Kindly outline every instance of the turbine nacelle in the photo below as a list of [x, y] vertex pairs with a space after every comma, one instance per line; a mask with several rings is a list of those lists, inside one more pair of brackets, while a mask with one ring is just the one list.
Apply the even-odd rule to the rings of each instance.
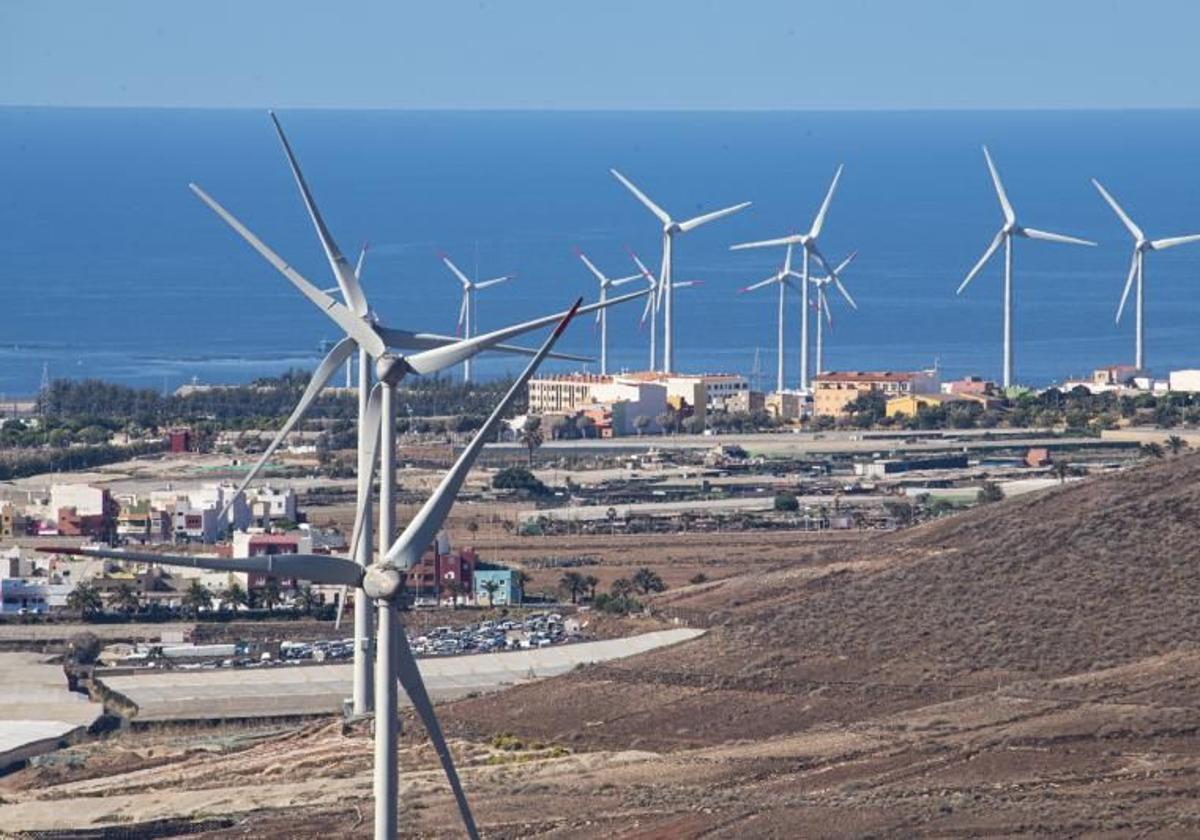
[[394, 601], [397, 594], [403, 587], [404, 579], [401, 572], [391, 564], [374, 564], [367, 568], [362, 580], [361, 586], [368, 597], [374, 600]]

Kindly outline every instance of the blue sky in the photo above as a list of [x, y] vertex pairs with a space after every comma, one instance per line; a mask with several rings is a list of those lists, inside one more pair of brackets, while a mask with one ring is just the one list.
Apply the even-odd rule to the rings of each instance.
[[1027, 0], [825, 0], [821, 2], [681, 0], [435, 0], [426, 3], [289, 0], [207, 0], [187, 3], [159, 0], [3, 0], [0, 4], [0, 104], [94, 106], [626, 109], [1060, 108], [1195, 107], [1200, 105], [1200, 53], [1194, 43], [1200, 28], [1200, 4], [1190, 0]]

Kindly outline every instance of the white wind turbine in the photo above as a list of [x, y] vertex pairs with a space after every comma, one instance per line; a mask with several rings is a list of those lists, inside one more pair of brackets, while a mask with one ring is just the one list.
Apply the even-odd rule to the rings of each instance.
[[[630, 255], [638, 268], [641, 276], [646, 280], [649, 286], [649, 294], [641, 316], [639, 320], [639, 326], [644, 328], [648, 319], [650, 326], [650, 340], [649, 371], [655, 371], [657, 359], [656, 352], [656, 341], [658, 316], [662, 295], [658, 293], [660, 282], [647, 268], [634, 251], [629, 250]], [[694, 280], [675, 281], [671, 284], [673, 289], [689, 288], [700, 285], [702, 281]]]
[[663, 372], [673, 372], [675, 363], [673, 327], [674, 323], [673, 296], [674, 286], [672, 279], [673, 240], [676, 234], [689, 232], [707, 223], [732, 214], [749, 206], [751, 202], [744, 202], [677, 223], [664, 209], [657, 205], [616, 169], [609, 170], [662, 224], [662, 260], [658, 290], [660, 298], [658, 306], [664, 310], [664, 331]]
[[809, 386], [808, 334], [809, 282], [809, 259], [810, 255], [816, 259], [827, 272], [830, 266], [822, 255], [817, 244], [834, 194], [844, 167], [839, 165], [816, 216], [808, 232], [774, 239], [732, 245], [731, 250], [737, 250], [781, 246], [802, 245], [802, 269], [800, 275], [801, 352], [800, 357], [801, 372], [800, 381], [800, 389], [807, 390]]
[[[389, 536], [381, 541], [380, 557], [365, 568], [353, 559], [326, 555], [281, 554], [244, 558], [169, 555], [97, 548], [42, 548], [45, 552], [108, 558], [128, 561], [257, 574], [306, 580], [321, 584], [359, 588], [377, 609], [375, 647], [377, 652], [374, 679], [375, 714], [374, 729], [374, 835], [377, 840], [394, 840], [398, 834], [399, 777], [397, 760], [398, 738], [398, 684], [403, 688], [423, 722], [449, 782], [468, 836], [477, 839], [479, 834], [452, 757], [400, 619], [399, 609], [404, 601], [406, 573], [416, 565], [441, 528], [474, 461], [503, 416], [580, 307], [578, 302], [563, 318], [410, 523], [393, 542]], [[389, 483], [389, 457], [385, 448], [381, 497]]]
[[[634, 281], [640, 279], [641, 274], [635, 274], [619, 278], [609, 278], [598, 269], [578, 247], [575, 252], [583, 263], [598, 280], [600, 289], [599, 301], [604, 302], [607, 298], [609, 288], [616, 288]], [[603, 309], [597, 312], [596, 319], [600, 332], [600, 372], [603, 376], [608, 373], [607, 358], [607, 311]]]
[[811, 280], [816, 289], [816, 339], [815, 372], [818, 377], [824, 372], [822, 315], [832, 327], [832, 319], [828, 299], [824, 290], [830, 285], [836, 285], [852, 308], [857, 309], [856, 304], [842, 285], [840, 281], [841, 272], [855, 259], [857, 252], [851, 252], [829, 275]]
[[[343, 296], [341, 303], [314, 285], [258, 238], [235, 217], [194, 183], [189, 185], [194, 193], [295, 286], [307, 298], [346, 333], [319, 363], [294, 410], [225, 505], [219, 519], [226, 520], [229, 508], [253, 481], [287, 435], [304, 416], [341, 365], [357, 350], [359, 356], [358, 513], [351, 542], [354, 555], [364, 567], [370, 564], [372, 539], [370, 493], [373, 466], [383, 424], [384, 452], [395, 454], [394, 387], [406, 373], [431, 373], [443, 370], [487, 349], [529, 355], [536, 351], [501, 343], [507, 339], [556, 322], [561, 313], [463, 340], [431, 333], [419, 333], [383, 326], [368, 305], [355, 272], [351, 270], [323, 220], [280, 124], [272, 112], [271, 117], [307, 209]], [[371, 631], [368, 611], [355, 610], [354, 713], [362, 714], [370, 710]], [[390, 540], [394, 519], [393, 488], [386, 483], [381, 484], [380, 541]], [[641, 297], [647, 292], [638, 292], [607, 301], [606, 306]], [[403, 357], [389, 352], [389, 347], [417, 351]], [[372, 372], [378, 374], [382, 384], [372, 389]], [[595, 303], [580, 310], [588, 313], [602, 306]], [[577, 356], [550, 354], [556, 358], [580, 360]], [[393, 417], [392, 422], [382, 423], [381, 416]], [[364, 603], [361, 591], [355, 603]]]
[[[479, 281], [469, 278], [450, 260], [449, 256], [444, 253], [440, 255], [442, 261], [461, 283], [463, 294], [457, 325], [459, 332], [466, 338], [472, 338], [476, 315], [476, 306], [475, 295], [477, 291], [511, 280], [515, 275], [505, 275], [484, 281]], [[464, 382], [472, 382], [472, 367], [471, 360], [467, 359], [463, 364]]]
[[776, 392], [784, 390], [785, 357], [785, 342], [784, 333], [787, 281], [789, 277], [798, 276], [791, 268], [791, 264], [793, 253], [793, 245], [789, 244], [786, 249], [784, 263], [780, 270], [764, 280], [745, 287], [739, 290], [739, 294], [745, 293], [774, 284], [778, 285], [777, 330], [777, 367]]
[[1003, 386], [1007, 388], [1013, 385], [1013, 354], [1012, 331], [1013, 305], [1012, 272], [1012, 238], [1019, 237], [1070, 244], [1094, 246], [1094, 242], [1070, 236], [1033, 229], [1019, 225], [987, 147], [983, 146], [983, 152], [1004, 216], [1004, 223], [981, 257], [955, 292], [960, 295], [1003, 243], [1005, 250], [1005, 260], [1003, 293], [1004, 311]]
[[1190, 235], [1153, 240], [1148, 240], [1141, 229], [1136, 225], [1116, 201], [1094, 177], [1092, 182], [1101, 195], [1114, 211], [1134, 239], [1134, 249], [1129, 271], [1116, 316], [1116, 322], [1119, 323], [1136, 275], [1135, 315], [1136, 319], [1135, 346], [1135, 367], [1140, 370], [1145, 370], [1144, 339], [1144, 254], [1149, 251], [1163, 250], [1180, 245], [1200, 242], [1200, 235]]

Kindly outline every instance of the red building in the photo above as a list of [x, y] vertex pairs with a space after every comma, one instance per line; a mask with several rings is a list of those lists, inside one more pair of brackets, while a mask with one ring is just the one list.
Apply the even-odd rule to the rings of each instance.
[[167, 435], [169, 446], [170, 453], [184, 453], [191, 450], [191, 443], [190, 430], [186, 428], [176, 428], [168, 431]]
[[449, 596], [456, 582], [460, 595], [469, 597], [473, 591], [475, 569], [477, 561], [477, 554], [473, 549], [468, 548], [456, 553], [439, 554], [434, 545], [423, 554], [420, 562], [407, 572], [407, 588], [416, 598], [435, 598], [439, 601]]

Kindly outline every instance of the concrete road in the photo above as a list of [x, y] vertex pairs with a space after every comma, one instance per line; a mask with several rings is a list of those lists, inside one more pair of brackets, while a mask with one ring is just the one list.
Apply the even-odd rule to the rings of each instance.
[[[337, 713], [351, 692], [352, 668], [350, 664], [277, 666], [269, 668], [155, 672], [105, 678], [102, 684], [137, 706], [134, 722], [151, 722], [276, 717]], [[702, 630], [682, 628], [653, 632], [627, 638], [500, 653], [420, 659], [420, 669], [433, 700], [445, 700], [565, 673], [582, 664], [611, 660], [686, 641], [703, 634]], [[401, 691], [401, 702], [408, 702]]]

